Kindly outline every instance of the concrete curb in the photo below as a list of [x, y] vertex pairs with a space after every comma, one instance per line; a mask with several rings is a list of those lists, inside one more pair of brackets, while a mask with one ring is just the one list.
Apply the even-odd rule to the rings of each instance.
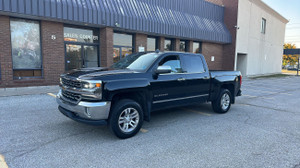
[[29, 95], [41, 94], [52, 93], [57, 93], [59, 89], [59, 86], [57, 85], [53, 85], [55, 86], [41, 86], [27, 87], [9, 88], [0, 88], [0, 97], [14, 96]]

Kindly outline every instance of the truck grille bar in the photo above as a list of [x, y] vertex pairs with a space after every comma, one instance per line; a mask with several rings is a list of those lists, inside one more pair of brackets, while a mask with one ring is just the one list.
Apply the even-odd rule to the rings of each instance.
[[62, 96], [63, 100], [64, 100], [70, 103], [77, 104], [79, 103], [81, 99], [81, 95], [79, 94], [74, 93], [66, 91], [67, 90], [62, 90], [62, 94], [63, 98]]
[[73, 88], [80, 88], [78, 89], [82, 88], [82, 83], [79, 81], [69, 79], [63, 78], [62, 79], [62, 84], [65, 86]]

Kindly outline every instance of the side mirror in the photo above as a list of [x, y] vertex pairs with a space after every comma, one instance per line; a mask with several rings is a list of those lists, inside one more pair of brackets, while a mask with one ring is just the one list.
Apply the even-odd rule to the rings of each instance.
[[155, 72], [157, 73], [155, 74], [162, 74], [171, 73], [172, 71], [171, 67], [168, 65], [164, 65], [166, 66], [159, 66]]

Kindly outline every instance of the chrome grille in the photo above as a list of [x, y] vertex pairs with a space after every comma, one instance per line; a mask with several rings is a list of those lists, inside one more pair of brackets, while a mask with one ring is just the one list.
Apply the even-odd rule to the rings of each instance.
[[63, 78], [62, 79], [62, 84], [65, 86], [73, 88], [82, 88], [82, 83], [79, 81], [69, 79]]
[[78, 102], [82, 99], [81, 98], [80, 94], [78, 94], [70, 92], [63, 90], [62, 91], [62, 95], [64, 100], [75, 104], [80, 103]]

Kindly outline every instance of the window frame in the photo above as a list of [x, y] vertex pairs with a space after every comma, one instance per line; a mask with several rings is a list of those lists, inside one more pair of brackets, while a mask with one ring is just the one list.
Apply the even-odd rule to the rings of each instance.
[[[163, 66], [164, 65], [159, 65], [161, 62], [162, 61], [168, 57], [176, 57], [179, 62], [180, 68], [182, 71], [182, 72], [177, 73], [176, 71], [176, 73], [172, 73], [171, 71], [171, 73], [161, 74], [159, 75], [168, 75], [173, 74], [171, 75], [178, 74], [186, 74], [183, 72], [183, 65], [181, 59], [181, 55], [177, 55], [171, 54], [172, 55], [168, 55], [164, 57], [164, 58], [159, 61], [157, 65], [159, 66]], [[170, 67], [172, 68], [171, 65]]]
[[[179, 50], [182, 52], [188, 52], [189, 50], [189, 40], [180, 40], [179, 45]], [[185, 46], [184, 51], [182, 51], [180, 50], [180, 46], [181, 42], [184, 42]]]
[[[174, 39], [169, 38], [165, 38], [164, 41], [164, 51], [174, 51], [175, 48], [174, 43]], [[171, 43], [170, 50], [165, 50], [166, 42], [166, 40], [169, 40]]]
[[134, 34], [123, 32], [117, 31], [113, 31], [113, 36], [115, 33], [120, 34], [131, 35], [132, 37], [132, 46], [128, 46], [118, 45], [114, 45], [114, 41], [113, 44], [113, 48], [114, 46], [119, 47], [123, 47], [132, 48], [134, 53], [135, 51], [135, 47], [134, 46], [135, 42], [134, 38]]
[[[95, 30], [96, 33], [98, 33], [98, 43], [95, 43], [94, 40], [91, 44], [91, 42], [83, 42], [69, 41], [65, 41], [64, 39], [64, 57], [65, 63], [64, 61], [65, 66], [64, 67], [65, 71], [71, 71], [67, 69], [67, 63], [66, 65], [67, 57], [67, 51], [66, 47], [68, 44], [73, 45], [80, 45], [82, 49], [85, 46], [96, 46], [97, 48], [97, 56], [98, 62], [97, 60], [98, 66], [99, 68], [101, 64], [100, 45], [100, 30], [96, 28], [90, 27], [86, 27], [75, 25], [65, 24], [62, 26], [64, 26], [63, 28], [67, 27], [69, 28], [73, 28], [80, 29], [89, 30], [93, 31], [93, 35]], [[83, 49], [81, 52], [81, 56], [82, 60], [84, 60], [83, 55], [83, 51], [84, 53]]]
[[158, 37], [154, 36], [147, 36], [147, 51], [149, 51], [148, 48], [148, 38], [156, 39], [155, 40], [155, 50], [153, 51], [155, 51], [159, 48], [158, 45], [159, 47], [158, 42]]
[[[100, 32], [99, 28], [90, 27], [86, 27], [77, 25], [64, 24], [63, 27], [63, 38], [65, 43], [69, 43], [68, 42], [76, 44], [76, 43], [79, 44], [100, 44]], [[64, 29], [65, 28], [71, 28], [78, 29], [89, 30], [93, 31], [93, 36], [95, 31], [98, 35], [98, 42], [80, 42], [76, 41], [78, 42], [74, 41], [65, 41], [64, 32], [65, 34]]]
[[[193, 48], [192, 52], [195, 54], [202, 54], [202, 42], [198, 41], [193, 41]], [[199, 53], [194, 53], [194, 45], [195, 43], [199, 44]]]
[[267, 20], [264, 18], [262, 18], [261, 23], [261, 32], [262, 34], [266, 34], [266, 28]]
[[[202, 56], [198, 54], [182, 54], [184, 55], [180, 55], [182, 61], [181, 64], [182, 62], [182, 67], [184, 71], [184, 74], [202, 74], [207, 72], [206, 65], [205, 67], [204, 61]], [[183, 56], [184, 58], [185, 56], [198, 57], [200, 58], [202, 66], [204, 71], [202, 72], [189, 72], [185, 69], [186, 67], [184, 60]]]
[[[132, 53], [135, 53], [136, 52], [135, 43], [135, 36], [136, 34], [129, 33], [120, 31], [113, 31], [113, 40], [114, 38], [114, 35], [115, 33], [120, 34], [130, 35], [132, 38], [132, 45], [131, 43], [132, 46], [115, 45], [114, 44], [114, 40], [113, 41], [113, 50], [114, 52], [114, 48], [118, 48], [121, 50], [119, 51], [120, 53], [118, 62], [121, 58], [122, 60], [122, 54], [121, 56], [122, 50], [122, 48], [130, 48], [132, 49]], [[113, 63], [115, 63], [114, 61]], [[113, 55], [112, 56], [113, 58]]]
[[[39, 36], [40, 50], [41, 64], [41, 68], [26, 68], [14, 69], [13, 65], [12, 68], [13, 75], [12, 73], [13, 80], [31, 79], [43, 79], [44, 77], [44, 68], [43, 53], [42, 34], [41, 25], [41, 21], [32, 19], [28, 19], [15, 17], [9, 17], [9, 24], [11, 25], [11, 21], [16, 20], [22, 21], [26, 20], [30, 21], [37, 22], [39, 26]], [[30, 71], [30, 70], [34, 72], [36, 70], [40, 70], [41, 72], [41, 76], [24, 76], [20, 77], [14, 76], [14, 72], [15, 70], [18, 71], [26, 71], [26, 70]], [[13, 64], [13, 54], [12, 39], [12, 35], [11, 26], [10, 27], [10, 42], [11, 52], [12, 66]]]

